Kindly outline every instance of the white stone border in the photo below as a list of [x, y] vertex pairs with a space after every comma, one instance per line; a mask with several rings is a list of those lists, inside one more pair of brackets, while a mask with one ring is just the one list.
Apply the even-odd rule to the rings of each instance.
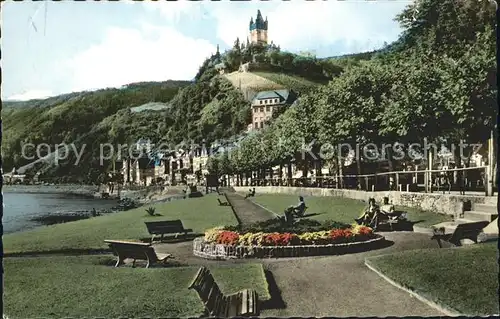
[[193, 239], [193, 254], [198, 257], [209, 259], [225, 260], [228, 259], [237, 259], [253, 257], [261, 258], [297, 257], [328, 255], [334, 255], [343, 249], [350, 247], [354, 248], [368, 246], [385, 240], [385, 236], [377, 235], [377, 237], [369, 240], [354, 242], [334, 244], [320, 245], [281, 246], [264, 246], [260, 247], [254, 246], [231, 246], [220, 244], [206, 243], [203, 237]]
[[447, 316], [455, 317], [460, 316], [467, 316], [457, 312], [453, 310], [447, 309], [447, 308], [436, 303], [426, 298], [412, 290], [401, 285], [391, 279], [385, 275], [380, 271], [370, 264], [368, 258], [365, 258], [364, 264], [371, 270], [384, 279], [389, 283], [394, 286], [400, 289], [405, 291], [418, 299], [429, 306], [441, 312]]

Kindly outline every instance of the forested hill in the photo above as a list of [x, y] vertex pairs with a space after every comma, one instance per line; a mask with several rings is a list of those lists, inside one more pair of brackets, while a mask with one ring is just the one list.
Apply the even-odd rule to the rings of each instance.
[[[79, 150], [85, 144], [85, 151], [78, 166], [73, 165], [75, 159], [72, 155], [64, 162], [45, 171], [45, 178], [53, 177], [63, 181], [91, 181], [111, 167], [111, 160], [101, 166], [99, 160], [99, 144], [106, 143], [131, 145], [141, 138], [147, 138], [156, 144], [168, 142], [173, 146], [181, 142], [208, 143], [237, 135], [246, 130], [251, 116], [250, 103], [236, 86], [218, 72], [216, 64], [225, 64], [227, 73], [237, 70], [239, 65], [252, 60], [260, 63], [266, 69], [261, 74], [284, 86], [305, 92], [325, 83], [342, 72], [342, 68], [331, 62], [281, 51], [279, 47], [272, 45], [267, 47], [246, 45], [236, 40], [234, 48], [211, 56], [201, 65], [194, 81], [143, 82], [130, 84], [123, 87], [93, 91], [71, 93], [40, 100], [3, 102], [2, 116], [4, 133], [2, 146], [4, 171], [10, 171], [32, 162], [22, 156], [22, 145], [26, 143], [51, 145], [54, 152], [54, 145], [64, 143], [69, 144], [74, 143]], [[36, 166], [27, 174], [32, 174], [43, 167]]]
[[[338, 150], [320, 148], [326, 145], [340, 145], [347, 143], [361, 147], [369, 145], [399, 145], [406, 155], [410, 154], [409, 146], [426, 140], [439, 145], [443, 143], [454, 150], [455, 163], [460, 166], [473, 152], [471, 144], [464, 148], [456, 147], [464, 140], [468, 143], [486, 143], [492, 131], [497, 131], [496, 119], [498, 112], [496, 50], [496, 23], [494, 6], [486, 1], [422, 0], [411, 4], [396, 17], [404, 31], [397, 41], [364, 61], [348, 64], [341, 74], [315, 91], [305, 95], [268, 127], [251, 136], [240, 143], [237, 155], [220, 159], [219, 163], [225, 163], [216, 169], [221, 174], [231, 172], [244, 173], [293, 162], [307, 173], [312, 166], [314, 158], [304, 156], [304, 141], [316, 141], [311, 147], [317, 156], [320, 151], [329, 155], [324, 161], [341, 175], [345, 163], [338, 160]], [[373, 163], [384, 156], [390, 165], [421, 164], [420, 159], [407, 156], [402, 158], [379, 148]], [[370, 164], [370, 159], [364, 158], [354, 165], [357, 174], [364, 174], [363, 165]]]
[[[95, 140], [126, 143], [130, 140], [134, 140], [151, 131], [152, 120], [162, 116], [153, 111], [146, 111], [138, 113], [131, 113], [129, 109], [152, 101], [163, 102], [169, 102], [178, 92], [182, 88], [192, 83], [188, 81], [168, 81], [164, 82], [146, 82], [130, 84], [119, 89], [105, 89], [101, 90], [66, 94], [41, 100], [21, 101], [7, 101], [2, 103], [3, 135], [2, 146], [4, 171], [9, 171], [14, 167], [19, 167], [31, 161], [22, 158], [22, 143], [32, 143], [36, 145], [45, 143], [53, 146], [60, 143], [75, 143], [81, 145], [86, 144], [88, 149]], [[90, 167], [94, 166], [90, 156], [80, 166], [71, 169], [75, 171], [89, 171]], [[63, 165], [59, 169], [62, 175], [66, 170]]]
[[[300, 102], [286, 111], [266, 129], [243, 142], [242, 150], [247, 150], [246, 163], [233, 163], [233, 169], [253, 169], [259, 166], [290, 160], [303, 138], [325, 142], [377, 143], [397, 140], [407, 142], [418, 139], [458, 141], [462, 139], [482, 142], [493, 126], [496, 109], [494, 54], [494, 16], [487, 3], [423, 0], [417, 4], [411, 4], [396, 18], [405, 30], [397, 41], [377, 51], [324, 59], [309, 55], [286, 52], [276, 45], [263, 46], [235, 41], [233, 48], [223, 53], [218, 52], [204, 60], [193, 81], [175, 81], [134, 83], [121, 88], [67, 94], [42, 100], [23, 102], [5, 102], [2, 112], [4, 129], [2, 146], [4, 171], [30, 163], [20, 155], [23, 143], [46, 144], [75, 143], [78, 148], [86, 145], [84, 154], [78, 166], [73, 165], [74, 157], [46, 171], [46, 176], [68, 178], [72, 180], [91, 181], [110, 168], [111, 160], [100, 166], [99, 145], [104, 143], [132, 145], [140, 138], [149, 138], [155, 144], [166, 142], [173, 146], [181, 142], [207, 143], [241, 134], [250, 122], [250, 104], [229, 74], [237, 72], [240, 65], [250, 62], [259, 68], [251, 73], [268, 82], [299, 90]], [[256, 138], [269, 139], [270, 146], [280, 137], [285, 143], [285, 149], [271, 149], [263, 155], [251, 145]], [[219, 75], [222, 65], [225, 75]], [[415, 5], [420, 8], [415, 16]]]

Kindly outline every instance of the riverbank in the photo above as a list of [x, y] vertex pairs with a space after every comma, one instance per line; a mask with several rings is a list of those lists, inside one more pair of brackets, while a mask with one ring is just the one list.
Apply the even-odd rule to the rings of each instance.
[[[86, 185], [67, 184], [63, 185], [4, 185], [2, 189], [3, 193], [19, 193], [42, 194], [58, 194], [84, 196], [90, 198], [99, 198], [99, 185]], [[136, 200], [140, 202], [147, 203], [154, 201], [163, 200], [169, 197], [183, 195], [186, 188], [186, 186], [166, 186], [161, 189], [157, 187], [148, 187], [132, 189], [123, 188], [120, 192], [120, 198], [128, 198]]]
[[99, 186], [95, 185], [84, 185], [69, 184], [65, 185], [4, 185], [1, 190], [5, 193], [20, 193], [43, 194], [56, 194], [75, 195], [87, 197], [94, 198], [94, 194], [99, 191]]

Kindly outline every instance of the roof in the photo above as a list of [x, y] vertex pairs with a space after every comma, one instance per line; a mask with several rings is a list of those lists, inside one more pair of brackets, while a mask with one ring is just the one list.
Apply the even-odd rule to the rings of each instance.
[[254, 99], [258, 99], [259, 100], [264, 99], [277, 98], [286, 100], [288, 98], [289, 92], [288, 90], [284, 89], [280, 90], [264, 91], [262, 91], [257, 93]]
[[282, 90], [262, 91], [257, 93], [253, 99], [253, 101], [267, 99], [279, 99], [279, 102], [276, 104], [290, 104], [295, 101], [296, 96], [293, 92], [293, 91], [285, 89], [280, 89]]

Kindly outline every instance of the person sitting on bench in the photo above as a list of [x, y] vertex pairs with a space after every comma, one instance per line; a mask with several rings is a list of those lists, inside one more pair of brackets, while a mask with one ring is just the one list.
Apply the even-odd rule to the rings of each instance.
[[249, 193], [245, 196], [245, 199], [249, 197], [255, 197], [255, 188], [251, 189], [249, 189]]
[[389, 199], [388, 197], [384, 197], [383, 200], [383, 204], [380, 208], [380, 211], [384, 213], [389, 214], [394, 213], [395, 209], [394, 205], [391, 203], [389, 203]]
[[378, 214], [380, 211], [379, 207], [376, 203], [374, 198], [369, 198], [369, 202], [368, 200], [369, 205], [368, 206], [363, 213], [359, 218], [354, 220], [360, 225], [363, 225], [368, 226], [374, 224], [377, 220]]
[[291, 206], [286, 209], [285, 208], [285, 213], [287, 212], [291, 212], [297, 216], [299, 217], [303, 216], [304, 213], [306, 209], [307, 208], [303, 197], [301, 196], [299, 196], [299, 203], [295, 206]]
[[399, 211], [395, 211], [395, 206], [391, 203], [389, 203], [389, 198], [385, 196], [383, 200], [383, 204], [380, 208], [380, 215], [378, 219], [379, 222], [381, 218], [386, 219], [406, 219], [406, 213]]

